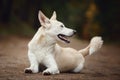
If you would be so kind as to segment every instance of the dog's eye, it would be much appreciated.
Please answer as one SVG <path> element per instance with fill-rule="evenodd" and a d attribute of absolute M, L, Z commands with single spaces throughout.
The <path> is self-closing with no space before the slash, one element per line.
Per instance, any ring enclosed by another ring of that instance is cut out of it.
<path fill-rule="evenodd" d="M 63 25 L 59 26 L 63 28 L 64 26 Z"/>

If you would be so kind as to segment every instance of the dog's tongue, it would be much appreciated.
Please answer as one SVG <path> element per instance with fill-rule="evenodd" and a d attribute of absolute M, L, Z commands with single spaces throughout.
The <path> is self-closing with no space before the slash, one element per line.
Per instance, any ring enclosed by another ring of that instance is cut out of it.
<path fill-rule="evenodd" d="M 67 40 L 66 43 L 70 43 L 71 42 Z"/>
<path fill-rule="evenodd" d="M 70 39 L 69 41 L 66 37 L 65 41 L 66 43 L 70 43 Z"/>
<path fill-rule="evenodd" d="M 68 38 L 65 36 L 60 36 L 64 42 L 65 40 L 66 43 L 70 43 L 70 39 L 69 41 Z"/>
<path fill-rule="evenodd" d="M 70 43 L 70 41 L 66 39 L 65 38 L 64 42 L 69 43 Z"/>

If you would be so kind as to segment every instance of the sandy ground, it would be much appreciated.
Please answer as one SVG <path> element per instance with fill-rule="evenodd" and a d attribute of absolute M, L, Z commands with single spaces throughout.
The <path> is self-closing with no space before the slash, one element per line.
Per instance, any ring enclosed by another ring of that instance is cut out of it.
<path fill-rule="evenodd" d="M 95 54 L 86 57 L 85 67 L 84 68 L 81 72 L 81 73 L 76 74 L 74 73 L 62 73 L 58 75 L 43 76 L 41 73 L 42 72 L 35 74 L 26 74 L 24 73 L 24 69 L 29 66 L 29 62 L 27 56 L 27 44 L 30 40 L 32 38 L 28 38 L 22 37 L 13 36 L 11 37 L 0 37 L 0 73 L 0 80 L 120 80 L 120 46 L 110 45 L 106 45 L 106 44 L 102 47 L 100 51 L 99 51 Z M 79 49 L 84 48 L 87 44 L 88 46 L 88 42 L 84 41 L 76 40 L 78 39 L 73 38 L 71 43 L 66 45 L 61 45 L 64 46 L 69 46 L 74 48 L 78 50 Z"/>

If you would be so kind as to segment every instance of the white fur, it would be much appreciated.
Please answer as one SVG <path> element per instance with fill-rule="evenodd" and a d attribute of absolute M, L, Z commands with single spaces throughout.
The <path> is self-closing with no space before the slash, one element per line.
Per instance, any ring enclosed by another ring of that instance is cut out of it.
<path fill-rule="evenodd" d="M 46 66 L 48 68 L 42 72 L 44 73 L 42 74 L 58 74 L 60 72 L 71 71 L 76 72 L 80 72 L 84 65 L 84 55 L 82 54 L 91 54 L 95 51 L 97 51 L 101 46 L 102 44 L 101 39 L 97 38 L 92 39 L 90 45 L 84 49 L 78 51 L 72 48 L 63 48 L 58 45 L 57 42 L 58 41 L 65 42 L 59 38 L 58 37 L 57 35 L 59 34 L 63 34 L 67 36 L 72 36 L 74 34 L 74 30 L 72 29 L 66 28 L 62 22 L 56 20 L 56 12 L 54 12 L 52 17 L 49 19 L 40 11 L 38 15 L 39 19 L 40 22 L 42 26 L 40 27 L 35 35 L 31 41 L 29 42 L 28 47 L 28 56 L 30 63 L 30 67 L 25 69 L 25 73 L 26 72 L 31 69 L 32 73 L 38 73 L 38 68 L 39 64 L 42 64 Z M 100 46 L 97 45 L 101 44 L 100 45 Z M 95 48 L 98 47 L 100 47 L 99 48 Z M 62 24 L 62 28 L 61 26 Z"/>
<path fill-rule="evenodd" d="M 102 37 L 97 37 L 99 36 L 92 38 L 91 43 L 90 41 L 90 46 L 89 53 L 90 55 L 99 50 L 102 46 L 103 42 L 101 38 Z"/>

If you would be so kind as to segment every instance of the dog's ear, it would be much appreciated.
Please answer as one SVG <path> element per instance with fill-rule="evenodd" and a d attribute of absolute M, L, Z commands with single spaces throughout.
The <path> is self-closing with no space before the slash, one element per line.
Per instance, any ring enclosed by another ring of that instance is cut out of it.
<path fill-rule="evenodd" d="M 57 20 L 56 19 L 57 16 L 55 11 L 54 10 L 52 17 L 49 19 L 53 20 Z"/>
<path fill-rule="evenodd" d="M 41 25 L 45 27 L 46 25 L 50 23 L 50 20 L 40 11 L 39 10 L 38 16 L 39 22 L 40 20 Z"/>

